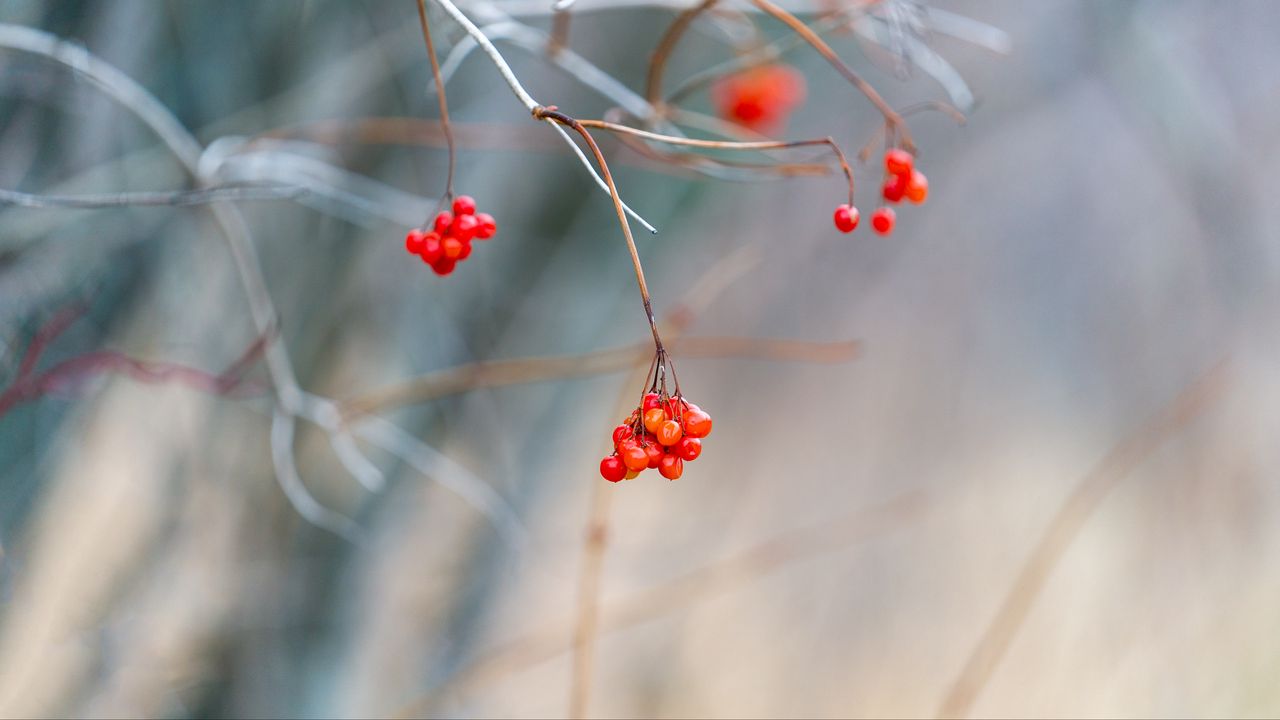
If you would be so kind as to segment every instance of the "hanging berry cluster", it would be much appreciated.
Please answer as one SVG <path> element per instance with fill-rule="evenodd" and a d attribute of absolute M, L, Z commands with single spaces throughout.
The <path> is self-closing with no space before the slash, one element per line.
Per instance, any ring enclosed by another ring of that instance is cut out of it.
<path fill-rule="evenodd" d="M 903 148 L 890 148 L 884 155 L 885 174 L 881 192 L 884 200 L 895 205 L 905 199 L 915 204 L 924 204 L 928 194 L 928 181 L 925 175 L 914 167 L 914 156 Z M 859 225 L 860 214 L 857 208 L 846 203 L 837 207 L 834 213 L 834 223 L 837 229 L 845 233 L 851 232 Z M 889 235 L 896 225 L 896 214 L 893 208 L 881 205 L 873 213 L 871 219 L 872 229 L 882 235 Z"/>
<path fill-rule="evenodd" d="M 405 243 L 408 252 L 419 257 L 439 275 L 447 275 L 453 272 L 458 263 L 465 261 L 472 254 L 472 239 L 487 240 L 498 231 L 493 217 L 486 213 L 477 213 L 475 200 L 469 196 L 461 195 L 452 202 L 452 212 L 442 211 L 434 218 L 432 230 L 425 232 L 417 227 L 408 233 Z"/>
<path fill-rule="evenodd" d="M 679 395 L 667 396 L 658 392 L 650 392 L 644 395 L 641 405 L 625 421 L 614 429 L 612 435 L 615 451 L 600 462 L 600 472 L 605 479 L 612 482 L 636 478 L 644 469 L 657 469 L 661 475 L 669 480 L 676 480 L 682 476 L 684 462 L 696 460 L 702 452 L 702 440 L 711 432 L 712 422 L 711 416 Z"/>

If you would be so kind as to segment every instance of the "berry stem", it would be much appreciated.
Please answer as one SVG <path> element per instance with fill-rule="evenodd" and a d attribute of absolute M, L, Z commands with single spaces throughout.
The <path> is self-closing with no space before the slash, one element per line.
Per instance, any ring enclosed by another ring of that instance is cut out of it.
<path fill-rule="evenodd" d="M 743 142 L 704 140 L 678 137 L 656 133 L 602 120 L 579 120 L 580 125 L 675 145 L 715 149 L 747 151 L 787 149 L 820 145 L 828 146 L 835 155 L 847 180 L 849 188 L 849 203 L 853 205 L 854 189 L 854 180 L 852 171 L 845 155 L 837 143 L 830 137 L 792 141 L 773 141 Z"/>
<path fill-rule="evenodd" d="M 437 213 L 452 201 L 454 193 L 454 179 L 456 164 L 456 147 L 450 124 L 446 92 L 432 38 L 430 32 L 425 4 L 425 0 L 417 0 L 417 5 L 421 28 L 432 70 L 440 111 L 442 128 L 448 151 L 448 165 L 445 192 L 436 210 Z"/>
<path fill-rule="evenodd" d="M 642 266 L 627 217 L 616 185 L 602 152 L 591 134 L 583 123 L 553 108 L 537 106 L 531 111 L 534 118 L 541 120 L 552 120 L 573 130 L 582 136 L 592 153 L 608 186 L 618 219 L 623 231 L 635 272 L 645 311 L 653 336 L 656 350 L 659 355 L 666 355 L 658 328 Z"/>

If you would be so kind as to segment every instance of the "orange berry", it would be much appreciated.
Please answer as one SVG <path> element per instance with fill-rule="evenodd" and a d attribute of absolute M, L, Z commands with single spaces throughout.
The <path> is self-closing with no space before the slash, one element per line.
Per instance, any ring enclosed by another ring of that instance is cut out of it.
<path fill-rule="evenodd" d="M 644 427 L 648 432 L 656 434 L 658 430 L 667 419 L 667 415 L 665 410 L 659 407 L 655 407 L 644 412 Z"/>
<path fill-rule="evenodd" d="M 675 480 L 681 477 L 683 470 L 683 460 L 678 456 L 671 454 L 664 454 L 658 468 L 660 474 L 669 480 Z"/>
<path fill-rule="evenodd" d="M 712 426 L 712 419 L 710 415 L 699 409 L 692 409 L 685 414 L 683 426 L 684 434 L 692 438 L 702 438 L 707 436 L 711 432 Z"/>
<path fill-rule="evenodd" d="M 905 195 L 912 203 L 919 204 L 923 203 L 926 199 L 928 194 L 928 181 L 925 175 L 917 170 L 913 170 L 907 183 L 905 189 Z"/>
<path fill-rule="evenodd" d="M 664 446 L 669 446 L 673 445 L 680 440 L 683 435 L 681 424 L 674 420 L 667 420 L 661 424 L 656 434 L 659 443 Z"/>

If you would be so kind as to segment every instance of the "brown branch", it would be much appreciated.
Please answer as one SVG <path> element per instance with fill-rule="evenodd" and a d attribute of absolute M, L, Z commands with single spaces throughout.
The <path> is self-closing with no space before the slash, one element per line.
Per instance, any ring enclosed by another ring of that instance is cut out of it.
<path fill-rule="evenodd" d="M 1002 604 L 971 653 L 938 710 L 937 717 L 954 718 L 966 716 L 977 698 L 992 676 L 1021 628 L 1053 571 L 1088 520 L 1111 491 L 1175 433 L 1197 418 L 1221 396 L 1227 384 L 1229 364 L 1224 358 L 1195 380 L 1164 408 L 1112 449 L 1093 470 L 1081 479 L 1057 511 L 1015 578 Z"/>
<path fill-rule="evenodd" d="M 446 92 L 430 31 L 424 0 L 417 0 L 417 5 L 421 28 L 432 70 L 441 116 L 441 124 L 448 150 L 448 167 L 445 192 L 440 201 L 441 207 L 452 201 L 454 194 L 454 181 L 456 162 L 456 149 L 450 125 Z M 431 221 L 429 217 L 424 223 L 423 228 Z"/>
<path fill-rule="evenodd" d="M 550 120 L 572 129 L 582 137 L 591 151 L 600 169 L 600 174 L 607 183 L 619 223 L 621 226 L 633 265 L 644 308 L 652 333 L 657 354 L 661 357 L 665 352 L 654 313 L 642 266 L 622 201 L 614 180 L 603 155 L 590 132 L 577 120 L 551 107 L 536 106 L 532 111 L 533 117 L 540 120 Z"/>
<path fill-rule="evenodd" d="M 646 362 L 652 357 L 652 347 L 645 342 L 578 355 L 545 357 L 474 363 L 430 373 L 346 400 L 340 405 L 348 418 L 431 400 L 484 387 L 496 387 L 622 372 L 638 362 Z M 840 363 L 855 360 L 860 346 L 855 340 L 825 343 L 733 337 L 701 337 L 674 340 L 671 346 L 681 357 L 692 359 L 749 359 L 784 362 Z"/>
<path fill-rule="evenodd" d="M 878 505 L 850 512 L 826 522 L 778 534 L 729 557 L 708 564 L 613 602 L 606 603 L 600 615 L 599 629 L 606 634 L 636 626 L 733 590 L 795 563 L 842 551 L 921 518 L 939 505 L 917 492 L 907 492 Z M 541 628 L 497 648 L 445 680 L 428 694 L 396 713 L 396 717 L 417 717 L 426 714 L 448 695 L 474 689 L 516 671 L 556 657 L 573 647 L 566 641 L 573 619 L 541 624 Z"/>
<path fill-rule="evenodd" d="M 852 171 L 843 152 L 832 137 L 791 141 L 764 141 L 748 142 L 705 140 L 678 137 L 647 131 L 608 121 L 587 119 L 578 121 L 582 126 L 597 128 L 611 132 L 674 145 L 712 149 L 747 151 L 781 150 L 821 145 L 829 147 L 834 154 L 847 180 L 849 192 L 849 204 L 853 205 L 854 187 L 854 180 Z"/>
<path fill-rule="evenodd" d="M 752 4 L 786 25 L 800 36 L 821 55 L 851 84 L 872 102 L 883 116 L 891 134 L 896 131 L 900 136 L 902 147 L 914 153 L 915 149 L 909 130 L 901 116 L 880 95 L 871 84 L 866 81 L 841 60 L 838 55 L 821 37 L 798 18 L 784 9 L 767 0 L 751 0 Z"/>
<path fill-rule="evenodd" d="M 667 29 L 651 57 L 646 83 L 646 99 L 654 108 L 662 108 L 662 80 L 668 58 L 691 23 L 701 14 L 713 6 L 718 0 L 704 0 L 699 5 L 681 12 Z"/>

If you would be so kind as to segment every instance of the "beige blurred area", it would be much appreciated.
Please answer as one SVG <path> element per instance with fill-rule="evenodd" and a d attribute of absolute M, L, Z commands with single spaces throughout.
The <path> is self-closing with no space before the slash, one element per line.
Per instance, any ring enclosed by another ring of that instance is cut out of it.
<path fill-rule="evenodd" d="M 661 230 L 636 239 L 685 393 L 715 418 L 703 455 L 674 483 L 652 474 L 611 486 L 596 473 L 611 431 L 637 397 L 648 356 L 620 351 L 607 369 L 446 393 L 342 420 L 332 406 L 454 368 L 586 354 L 644 343 L 650 338 L 613 206 L 574 157 L 517 102 L 481 53 L 466 56 L 446 85 L 461 144 L 457 185 L 497 217 L 500 231 L 451 276 L 441 279 L 403 251 L 404 217 L 427 217 L 443 189 L 446 155 L 433 131 L 408 144 L 306 135 L 310 122 L 439 117 L 413 3 L 40 1 L 0 5 L 0 21 L 76 42 L 144 87 L 203 147 L 202 163 L 273 147 L 252 170 L 334 191 L 232 204 L 279 320 L 267 346 L 282 349 L 304 397 L 283 400 L 261 358 L 240 397 L 114 375 L 87 377 L 0 415 L 0 716 L 17 717 L 1250 717 L 1280 716 L 1280 212 L 1273 181 L 1280 156 L 1280 5 L 1266 2 L 936 2 L 934 20 L 959 35 L 907 29 L 959 75 L 976 100 L 963 128 L 937 112 L 909 118 L 931 186 L 927 204 L 901 208 L 893 236 L 836 233 L 829 218 L 844 191 L 837 176 L 735 183 L 658 165 L 612 140 L 601 141 L 625 201 Z M 30 341 L 60 308 L 81 304 L 85 313 L 49 346 L 39 368 L 104 349 L 220 373 L 260 336 L 231 224 L 205 206 L 53 209 L 0 206 L 0 388 L 14 382 Z M 99 87 L 47 58 L 0 47 L 0 189 L 62 195 L 176 189 L 191 179 L 155 134 Z M 632 89 L 643 89 L 648 57 L 681 4 L 577 0 L 569 47 Z M 877 11 L 880 38 L 836 32 L 831 45 L 896 107 L 956 97 L 956 78 L 900 60 L 896 23 L 927 22 L 930 8 L 886 0 Z M 877 130 L 876 111 L 812 51 L 786 56 L 806 76 L 810 97 L 788 122 L 787 138 L 832 136 L 852 154 Z M 610 101 L 509 37 L 497 43 L 535 98 L 582 117 L 600 117 Z M 757 14 L 728 13 L 695 24 L 668 67 L 670 83 L 729 58 L 751 22 L 771 40 L 785 31 Z M 552 21 L 539 2 L 458 3 L 492 28 L 496 11 L 544 32 Z M 446 57 L 465 36 L 429 1 L 436 40 Z M 786 359 L 720 351 L 728 338 L 793 352 Z M 859 205 L 874 207 L 875 162 L 857 166 Z M 281 145 L 246 146 L 246 138 L 293 127 Z M 838 3 L 783 3 L 805 17 Z M 687 103 L 710 113 L 706 92 Z"/>

